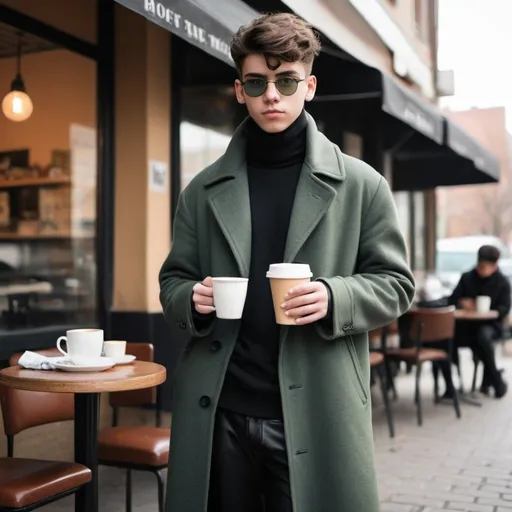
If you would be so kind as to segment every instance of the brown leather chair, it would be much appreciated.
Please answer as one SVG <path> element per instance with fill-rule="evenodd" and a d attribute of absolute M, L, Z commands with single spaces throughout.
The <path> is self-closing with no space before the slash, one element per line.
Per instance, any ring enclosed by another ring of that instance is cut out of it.
<path fill-rule="evenodd" d="M 148 388 L 148 389 L 110 393 L 110 404 L 113 408 L 113 426 L 99 431 L 99 464 L 127 469 L 126 480 L 126 512 L 132 512 L 132 470 L 150 471 L 157 476 L 159 512 L 164 512 L 164 485 L 162 471 L 167 468 L 169 455 L 170 428 L 160 428 L 161 420 L 161 409 L 158 388 Z M 119 416 L 119 409 L 123 407 L 145 407 L 154 405 L 156 416 L 156 426 L 118 426 Z M 138 360 L 149 361 L 154 361 L 154 346 L 149 343 L 128 343 L 126 352 L 136 356 Z"/>
<path fill-rule="evenodd" d="M 438 362 L 447 361 L 451 365 L 451 353 L 455 327 L 455 306 L 439 308 L 417 308 L 408 312 L 410 338 L 414 343 L 414 347 L 391 349 L 384 348 L 385 357 L 397 361 L 402 361 L 409 365 L 416 367 L 415 391 L 415 401 L 417 408 L 417 415 L 418 425 L 422 426 L 422 416 L 420 386 L 420 380 L 422 367 L 425 362 L 431 362 L 434 370 L 435 398 L 436 404 L 439 400 L 438 381 Z M 461 417 L 457 391 L 452 385 L 453 403 L 457 418 Z M 449 344 L 446 350 L 445 343 Z M 434 347 L 439 344 L 439 348 Z"/>
<path fill-rule="evenodd" d="M 0 458 L 0 512 L 27 512 L 35 509 L 74 493 L 82 486 L 91 481 L 91 471 L 84 466 L 76 463 L 30 459 L 14 458 L 14 436 L 29 428 L 59 421 L 72 420 L 74 415 L 74 406 L 73 395 L 48 393 L 12 389 L 0 384 L 0 399 L 8 448 L 8 457 Z M 17 364 L 20 354 L 11 357 L 11 365 Z M 56 355 L 54 351 L 40 351 L 46 355 Z"/>
<path fill-rule="evenodd" d="M 382 395 L 388 424 L 389 434 L 392 439 L 395 435 L 393 418 L 388 395 L 388 384 L 385 369 L 385 359 L 383 354 L 378 349 L 370 350 L 369 359 L 371 368 L 374 370 L 379 380 Z M 383 329 L 377 329 L 369 332 L 369 339 L 372 345 L 380 344 L 378 341 L 382 339 Z"/>

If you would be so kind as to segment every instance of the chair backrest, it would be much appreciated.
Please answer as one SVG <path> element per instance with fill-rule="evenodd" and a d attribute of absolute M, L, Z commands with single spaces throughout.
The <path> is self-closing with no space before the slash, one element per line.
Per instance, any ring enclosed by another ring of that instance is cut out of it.
<path fill-rule="evenodd" d="M 413 341 L 422 343 L 431 342 L 439 342 L 445 340 L 449 340 L 453 339 L 455 330 L 455 306 L 438 308 L 418 308 L 407 312 L 411 319 L 410 326 L 410 336 Z"/>
<path fill-rule="evenodd" d="M 137 407 L 156 404 L 157 392 L 156 387 L 151 388 L 129 391 L 114 392 L 109 394 L 109 402 L 111 406 L 115 408 L 122 407 Z M 154 362 L 154 346 L 150 343 L 137 343 L 129 342 L 126 347 L 126 353 L 132 355 L 136 356 L 137 360 L 141 361 Z"/>
<path fill-rule="evenodd" d="M 74 395 L 66 393 L 48 393 L 14 389 L 0 384 L 0 401 L 4 425 L 4 431 L 7 436 L 13 436 L 29 428 L 51 423 L 70 420 L 74 419 Z M 37 351 L 41 354 L 52 357 L 61 354 L 55 349 Z M 21 354 L 15 354 L 10 359 L 10 366 L 17 364 Z"/>
<path fill-rule="evenodd" d="M 398 325 L 398 321 L 396 320 L 382 327 L 377 328 L 369 332 L 368 335 L 370 344 L 370 348 L 377 346 L 384 350 L 386 349 L 387 342 L 387 337 L 391 335 L 395 335 L 399 333 Z"/>

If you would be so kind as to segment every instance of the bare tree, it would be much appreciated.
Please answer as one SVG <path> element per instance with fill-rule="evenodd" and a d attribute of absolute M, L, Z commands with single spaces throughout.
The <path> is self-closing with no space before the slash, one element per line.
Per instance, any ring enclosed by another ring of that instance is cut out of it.
<path fill-rule="evenodd" d="M 499 237 L 508 237 L 512 231 L 512 180 L 505 180 L 491 190 L 486 190 L 482 192 L 481 199 L 483 210 L 479 216 L 479 224 L 481 225 L 482 233 L 492 235 Z"/>

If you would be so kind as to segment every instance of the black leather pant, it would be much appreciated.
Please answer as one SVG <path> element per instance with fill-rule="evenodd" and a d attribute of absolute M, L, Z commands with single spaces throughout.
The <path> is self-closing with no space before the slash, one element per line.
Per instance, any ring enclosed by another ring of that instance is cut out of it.
<path fill-rule="evenodd" d="M 267 420 L 248 417 L 218 408 L 216 415 L 210 481 L 208 512 L 293 512 L 290 490 L 288 465 L 283 422 L 279 420 Z"/>

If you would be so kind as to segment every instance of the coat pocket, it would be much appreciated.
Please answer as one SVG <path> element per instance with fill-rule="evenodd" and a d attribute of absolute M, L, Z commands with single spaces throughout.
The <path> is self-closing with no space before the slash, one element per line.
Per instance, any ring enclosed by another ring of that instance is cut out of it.
<path fill-rule="evenodd" d="M 355 346 L 352 336 L 348 335 L 346 343 L 347 343 L 348 351 L 352 360 L 352 363 L 357 382 L 355 383 L 360 398 L 363 404 L 366 404 L 368 400 L 367 390 L 366 389 L 363 382 L 362 372 L 359 360 Z"/>

